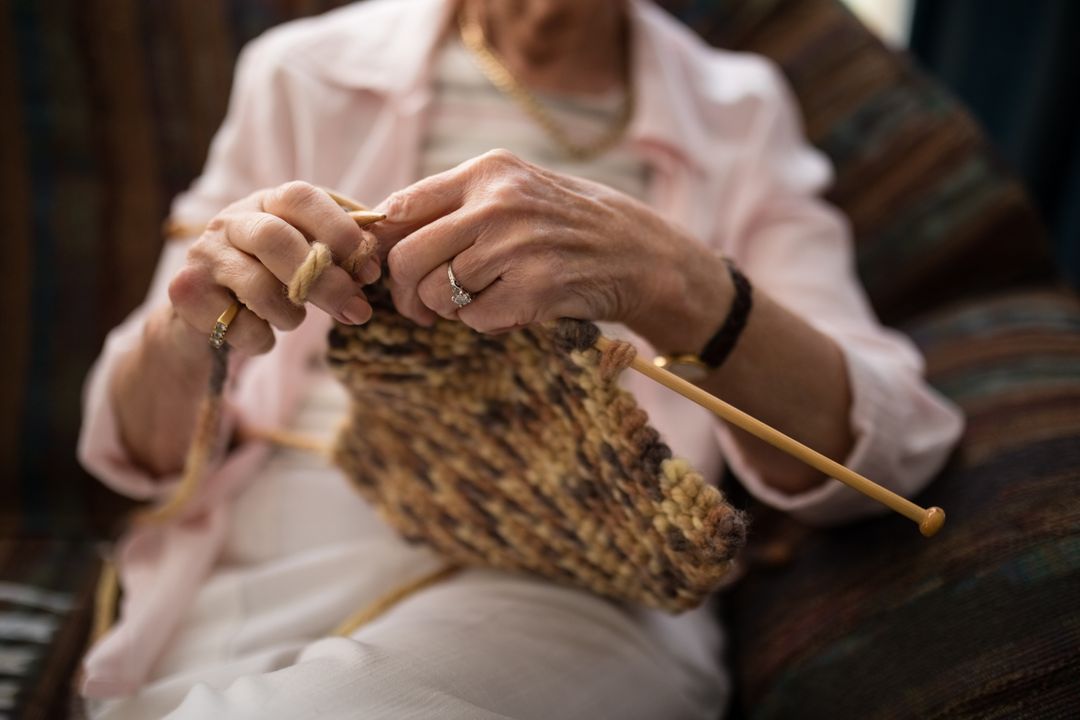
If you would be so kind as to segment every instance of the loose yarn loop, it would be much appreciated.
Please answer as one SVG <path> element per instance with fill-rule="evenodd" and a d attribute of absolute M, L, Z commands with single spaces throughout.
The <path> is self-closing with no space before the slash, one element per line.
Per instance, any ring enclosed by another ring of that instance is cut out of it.
<path fill-rule="evenodd" d="M 557 346 L 565 352 L 583 351 L 594 346 L 600 337 L 599 328 L 593 323 L 570 319 L 561 319 L 552 326 L 552 336 Z M 600 352 L 598 367 L 602 379 L 609 382 L 613 380 L 625 369 L 630 366 L 637 354 L 636 348 L 630 343 L 625 341 L 612 341 L 610 345 Z"/>
<path fill-rule="evenodd" d="M 354 280 L 359 280 L 361 271 L 366 262 L 374 256 L 377 249 L 375 240 L 372 236 L 365 234 L 362 238 L 360 246 L 340 265 Z"/>
<path fill-rule="evenodd" d="M 297 306 L 305 304 L 311 288 L 322 273 L 333 264 L 333 257 L 329 248 L 324 244 L 317 242 L 313 242 L 306 257 L 290 279 L 287 286 L 287 294 L 290 301 Z"/>
<path fill-rule="evenodd" d="M 631 364 L 637 353 L 635 348 L 631 343 L 624 341 L 616 341 L 603 350 L 600 357 L 598 368 L 602 379 L 610 382 Z"/>

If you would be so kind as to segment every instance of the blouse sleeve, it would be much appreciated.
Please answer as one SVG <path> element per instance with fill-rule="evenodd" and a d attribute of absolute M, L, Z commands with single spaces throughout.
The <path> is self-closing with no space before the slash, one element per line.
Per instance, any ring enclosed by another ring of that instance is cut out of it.
<path fill-rule="evenodd" d="M 911 497 L 925 487 L 944 464 L 963 427 L 961 412 L 924 382 L 922 356 L 905 336 L 883 327 L 876 318 L 856 276 L 849 226 L 841 215 L 817 196 L 832 181 L 829 162 L 803 138 L 794 100 L 778 71 L 762 62 L 760 108 L 745 158 L 742 200 L 729 228 L 730 252 L 756 287 L 836 341 L 844 357 L 853 399 L 849 417 L 856 443 L 843 464 L 902 495 Z M 837 523 L 883 511 L 880 505 L 833 479 L 805 493 L 791 495 L 770 487 L 740 450 L 728 427 L 718 427 L 721 448 L 733 472 L 757 499 L 814 524 Z"/>
<path fill-rule="evenodd" d="M 213 139 L 203 173 L 189 189 L 173 201 L 171 220 L 200 228 L 225 206 L 260 188 L 288 181 L 291 170 L 289 116 L 285 93 L 276 78 L 276 64 L 260 38 L 246 47 L 239 57 L 226 118 Z M 106 337 L 103 349 L 84 384 L 83 417 L 78 446 L 79 460 L 87 470 L 115 491 L 139 499 L 149 499 L 168 492 L 173 478 L 153 477 L 133 461 L 121 440 L 116 416 L 109 398 L 109 384 L 118 361 L 139 344 L 147 317 L 153 310 L 168 303 L 168 285 L 184 262 L 190 240 L 165 242 L 146 300 Z M 222 432 L 230 432 L 235 419 L 227 409 L 222 419 Z"/>

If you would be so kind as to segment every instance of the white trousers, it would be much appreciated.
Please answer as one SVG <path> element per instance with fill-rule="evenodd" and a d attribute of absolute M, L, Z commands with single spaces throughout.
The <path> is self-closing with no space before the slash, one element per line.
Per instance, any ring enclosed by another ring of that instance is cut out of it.
<path fill-rule="evenodd" d="M 348 638 L 327 636 L 346 617 L 392 589 L 441 565 L 431 551 L 407 545 L 378 519 L 335 469 L 310 456 L 282 450 L 238 500 L 227 550 L 141 692 L 133 697 L 89 704 L 90 717 L 103 719 L 312 718 L 504 718 L 716 720 L 729 691 L 720 660 L 722 639 L 714 613 L 708 607 L 678 616 L 625 608 L 590 594 L 529 577 L 488 570 L 468 570 L 415 593 Z M 341 407 L 336 384 L 320 384 L 294 426 L 301 431 L 325 430 Z"/>

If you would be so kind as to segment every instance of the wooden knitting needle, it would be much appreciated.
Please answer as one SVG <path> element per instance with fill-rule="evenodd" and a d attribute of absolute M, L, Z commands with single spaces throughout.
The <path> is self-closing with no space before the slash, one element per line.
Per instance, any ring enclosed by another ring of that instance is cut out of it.
<path fill-rule="evenodd" d="M 635 356 L 631 364 L 632 368 L 711 411 L 723 419 L 781 450 L 877 501 L 918 524 L 920 532 L 930 538 L 942 528 L 946 513 L 939 507 L 923 508 L 814 450 L 672 373 L 649 362 L 640 356 Z M 595 345 L 601 352 L 612 344 L 611 340 L 600 336 Z"/>
<path fill-rule="evenodd" d="M 327 188 L 320 188 L 328 195 L 340 206 L 347 210 L 349 215 L 360 227 L 364 227 L 378 221 L 385 219 L 387 215 L 370 211 L 367 207 L 355 200 L 346 196 L 342 195 L 331 189 Z"/>
<path fill-rule="evenodd" d="M 347 211 L 347 215 L 354 220 L 358 226 L 362 228 L 385 219 L 386 215 L 381 213 L 373 212 L 358 202 L 326 188 L 320 188 L 325 192 L 340 206 Z M 171 219 L 165 222 L 164 231 L 167 238 L 172 239 L 199 237 L 206 229 L 206 225 L 194 225 L 175 221 Z"/>
<path fill-rule="evenodd" d="M 814 450 L 672 373 L 650 363 L 640 356 L 635 356 L 631 364 L 634 369 L 711 411 L 728 422 L 808 464 L 828 476 L 840 481 L 917 523 L 922 534 L 928 538 L 939 532 L 945 521 L 945 512 L 939 507 L 923 508 Z M 366 208 L 354 200 L 340 195 L 332 190 L 323 188 L 339 205 L 351 210 L 350 216 L 366 212 Z M 602 351 L 612 343 L 609 339 L 600 336 L 595 346 Z M 369 220 L 375 223 L 384 216 Z M 364 217 L 372 217 L 375 213 L 367 213 Z"/>
<path fill-rule="evenodd" d="M 945 512 L 939 507 L 923 508 L 814 450 L 672 373 L 651 363 L 636 355 L 630 364 L 635 370 L 704 407 L 728 422 L 798 459 L 823 473 L 840 481 L 917 523 L 922 534 L 928 538 L 937 533 L 945 523 Z M 362 227 L 385 219 L 385 215 L 373 212 L 360 203 L 328 188 L 321 188 Z M 601 336 L 595 346 L 602 351 L 613 342 Z M 202 229 L 190 234 L 202 234 Z"/>
<path fill-rule="evenodd" d="M 348 211 L 348 216 L 354 220 L 358 226 L 362 228 L 373 223 L 386 219 L 386 215 L 379 213 L 363 210 L 358 211 Z"/>

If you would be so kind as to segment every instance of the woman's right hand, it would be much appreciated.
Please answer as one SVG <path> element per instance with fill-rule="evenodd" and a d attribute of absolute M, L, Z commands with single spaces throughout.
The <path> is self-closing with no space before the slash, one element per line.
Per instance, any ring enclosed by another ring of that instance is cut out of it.
<path fill-rule="evenodd" d="M 228 206 L 214 218 L 188 252 L 186 262 L 170 282 L 169 295 L 176 316 L 204 338 L 208 337 L 219 315 L 236 299 L 243 307 L 228 329 L 227 343 L 241 353 L 252 355 L 266 352 L 274 346 L 272 327 L 285 331 L 295 329 L 305 317 L 305 307 L 293 304 L 287 296 L 286 286 L 308 254 L 313 241 L 325 244 L 338 261 L 348 258 L 366 242 L 373 241 L 325 192 L 307 183 L 297 181 L 258 191 Z M 326 268 L 312 285 L 307 300 L 341 322 L 354 325 L 366 322 L 373 314 L 361 287 L 379 278 L 380 268 L 378 257 L 372 257 L 352 276 L 336 264 Z"/>

